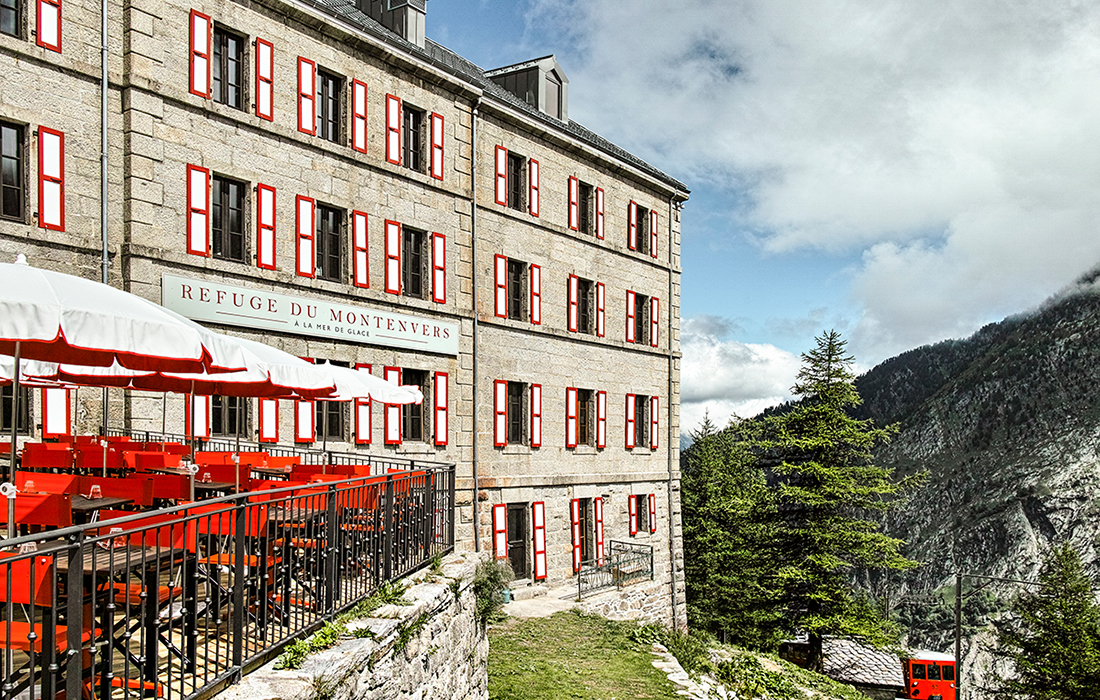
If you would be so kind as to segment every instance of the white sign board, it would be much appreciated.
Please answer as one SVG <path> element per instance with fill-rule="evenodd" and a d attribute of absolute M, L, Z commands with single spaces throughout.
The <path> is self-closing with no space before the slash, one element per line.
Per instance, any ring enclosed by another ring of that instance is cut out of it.
<path fill-rule="evenodd" d="M 279 332 L 452 355 L 458 355 L 458 324 L 426 318 L 377 310 L 369 308 L 234 286 L 206 280 L 184 278 L 168 274 L 162 274 L 162 305 L 190 319 Z"/>

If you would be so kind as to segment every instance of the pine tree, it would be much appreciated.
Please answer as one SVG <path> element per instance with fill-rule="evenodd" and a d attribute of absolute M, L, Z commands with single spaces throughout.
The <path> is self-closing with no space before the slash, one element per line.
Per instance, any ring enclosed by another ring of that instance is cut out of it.
<path fill-rule="evenodd" d="M 777 603 L 785 611 L 787 624 L 808 634 L 810 643 L 809 666 L 820 671 L 822 638 L 826 635 L 853 635 L 873 644 L 885 644 L 897 638 L 897 628 L 878 613 L 876 606 L 853 589 L 852 574 L 857 570 L 903 570 L 918 566 L 899 552 L 903 542 L 881 532 L 879 518 L 898 503 L 903 493 L 920 483 L 920 476 L 895 481 L 891 470 L 874 465 L 872 450 L 896 433 L 896 425 L 877 429 L 870 420 L 855 420 L 847 411 L 860 403 L 851 366 L 854 358 L 846 353 L 846 343 L 835 330 L 816 338 L 817 348 L 802 355 L 803 365 L 791 393 L 802 399 L 788 410 L 764 419 L 763 435 L 752 448 L 761 455 L 776 494 L 775 535 L 771 555 L 775 558 L 777 587 L 782 593 Z"/>
<path fill-rule="evenodd" d="M 688 611 L 691 626 L 711 631 L 726 641 L 751 648 L 774 649 L 780 640 L 781 617 L 773 602 L 777 594 L 771 574 L 773 563 L 768 553 L 772 536 L 774 502 L 756 458 L 739 438 L 750 425 L 735 419 L 725 431 L 718 431 L 708 415 L 699 429 L 692 433 L 693 443 L 684 453 L 682 460 L 682 490 L 683 536 Z"/>
<path fill-rule="evenodd" d="M 1091 579 L 1085 574 L 1078 552 L 1067 543 L 1048 552 L 1040 572 L 1038 590 L 1023 591 L 1012 604 L 1013 617 L 997 628 L 997 653 L 1012 660 L 1016 675 L 1003 681 L 997 691 L 997 697 L 1015 700 L 1092 700 L 1100 689 L 1100 611 L 1093 593 Z"/>

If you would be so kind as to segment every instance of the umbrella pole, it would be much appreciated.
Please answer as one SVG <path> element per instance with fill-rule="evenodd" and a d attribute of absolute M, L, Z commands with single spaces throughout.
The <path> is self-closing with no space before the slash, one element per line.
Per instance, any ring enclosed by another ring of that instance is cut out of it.
<path fill-rule="evenodd" d="M 327 401 L 320 401 L 323 409 L 323 451 L 325 456 L 325 460 L 322 466 L 322 474 L 327 473 L 327 462 L 328 460 L 327 453 L 328 419 L 329 415 Z"/>
<path fill-rule="evenodd" d="M 8 477 L 9 483 L 14 485 L 16 468 L 16 446 L 19 411 L 20 378 L 21 372 L 21 343 L 17 341 L 15 347 L 13 364 L 14 368 L 12 402 L 10 459 Z M 8 511 L 7 515 L 8 537 L 13 539 L 16 535 L 15 528 L 15 495 L 7 498 Z M 8 619 L 11 620 L 10 613 Z"/>
<path fill-rule="evenodd" d="M 241 423 L 241 406 L 243 399 L 239 396 L 236 400 L 235 407 L 236 422 L 235 427 L 236 438 L 235 465 L 235 471 L 236 493 L 240 493 L 240 469 L 239 465 L 240 445 L 240 437 L 242 428 Z"/>
<path fill-rule="evenodd" d="M 167 391 L 162 394 L 162 424 L 161 439 L 165 441 L 166 429 L 166 419 L 167 397 Z"/>
<path fill-rule="evenodd" d="M 188 410 L 191 414 L 187 421 L 191 430 L 190 441 L 193 462 L 197 463 L 197 457 L 195 453 L 196 444 L 195 433 L 195 385 L 193 380 L 191 384 L 190 401 L 188 406 Z"/>

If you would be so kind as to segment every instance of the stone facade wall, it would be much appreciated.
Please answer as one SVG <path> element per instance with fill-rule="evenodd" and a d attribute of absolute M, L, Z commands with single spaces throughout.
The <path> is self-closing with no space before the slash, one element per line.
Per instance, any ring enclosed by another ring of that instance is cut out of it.
<path fill-rule="evenodd" d="M 404 597 L 411 605 L 388 605 L 376 611 L 371 618 L 349 623 L 349 628 L 369 628 L 375 638 L 345 639 L 333 647 L 309 656 L 298 670 L 276 670 L 272 661 L 220 695 L 223 700 L 380 700 L 403 699 L 432 700 L 439 698 L 458 700 L 482 700 L 488 697 L 487 657 L 489 644 L 485 629 L 474 619 L 475 599 L 471 584 L 473 565 L 454 555 L 445 560 L 442 577 L 418 574 Z"/>
<path fill-rule="evenodd" d="M 457 464 L 456 550 L 490 549 L 492 504 L 545 502 L 549 585 L 565 584 L 573 577 L 570 499 L 605 497 L 604 540 L 624 539 L 653 545 L 659 584 L 652 593 L 668 604 L 674 587 L 682 609 L 678 458 L 679 398 L 680 205 L 688 193 L 673 182 L 645 170 L 596 138 L 526 112 L 399 42 L 386 40 L 308 0 L 129 0 L 109 5 L 109 245 L 111 284 L 159 302 L 163 273 L 458 323 L 459 354 L 450 356 L 227 325 L 216 330 L 259 340 L 299 356 L 370 365 L 378 376 L 387 365 L 449 374 L 449 427 L 446 446 L 430 440 L 384 445 L 382 407 L 373 408 L 371 446 L 358 446 L 345 437 L 328 441 L 328 449 L 382 456 Z M 76 0 L 63 4 L 63 52 L 40 49 L 32 40 L 33 0 L 16 0 L 24 5 L 24 37 L 0 36 L 0 68 L 6 76 L 0 95 L 0 121 L 25 127 L 27 200 L 23 220 L 0 220 L 0 259 L 24 251 L 33 264 L 99 279 L 99 180 L 98 3 Z M 351 285 L 351 243 L 344 229 L 345 278 L 334 282 L 295 274 L 295 198 L 302 194 L 344 212 L 345 226 L 353 210 L 368 213 L 369 289 Z M 244 263 L 187 253 L 186 169 L 189 164 L 246 184 Z M 447 299 L 443 303 L 384 292 L 384 223 L 387 219 L 447 237 Z M 243 38 L 244 105 L 238 110 L 188 92 L 189 16 L 194 9 Z M 385 97 L 444 116 L 444 175 L 442 181 L 385 160 Z M 336 144 L 297 129 L 297 65 L 301 56 L 343 79 L 342 137 Z M 493 381 L 542 384 L 543 446 L 493 447 Z M 37 154 L 33 130 L 41 124 L 66 133 L 66 231 L 47 231 L 37 226 Z M 542 324 L 496 318 L 493 305 L 493 259 L 497 253 L 542 266 Z M 540 214 L 536 217 L 495 204 L 494 151 L 499 144 L 540 163 Z M 184 433 L 184 397 L 110 391 L 110 426 Z M 565 447 L 565 388 L 607 391 L 607 448 Z M 570 274 L 606 284 L 605 336 L 568 331 L 566 284 Z M 568 228 L 568 177 L 605 190 L 604 240 Z M 626 394 L 660 397 L 659 447 L 624 448 Z M 659 346 L 625 343 L 626 290 L 660 299 Z M 276 188 L 276 270 L 256 266 L 256 187 L 260 183 Z M 256 38 L 274 44 L 274 120 L 260 119 L 253 110 Z M 657 258 L 627 248 L 627 208 L 631 200 L 658 213 Z M 367 83 L 367 153 L 350 148 L 350 81 Z M 628 534 L 627 495 L 656 494 L 657 530 Z M 74 431 L 88 433 L 103 423 L 100 390 L 80 390 L 74 398 Z M 281 403 L 280 441 L 292 442 L 294 422 L 291 402 Z M 254 403 L 248 422 L 253 435 L 258 428 Z"/>

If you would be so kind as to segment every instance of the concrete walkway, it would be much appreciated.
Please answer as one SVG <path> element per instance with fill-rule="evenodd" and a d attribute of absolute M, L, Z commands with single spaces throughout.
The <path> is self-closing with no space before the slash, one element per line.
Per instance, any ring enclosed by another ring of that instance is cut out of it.
<path fill-rule="evenodd" d="M 503 612 L 510 616 L 520 618 L 531 618 L 548 617 L 558 612 L 566 611 L 575 608 L 576 586 L 565 586 L 549 590 L 545 595 L 540 595 L 522 600 L 515 599 L 503 606 Z"/>

